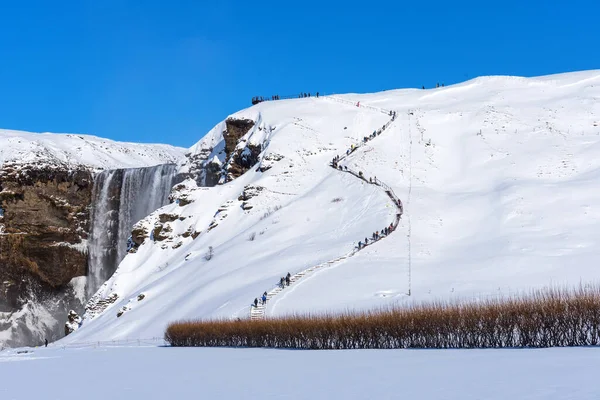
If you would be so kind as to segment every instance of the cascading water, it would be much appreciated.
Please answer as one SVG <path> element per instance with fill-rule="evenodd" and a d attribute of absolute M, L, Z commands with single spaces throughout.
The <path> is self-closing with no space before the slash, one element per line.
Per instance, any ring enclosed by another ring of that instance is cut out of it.
<path fill-rule="evenodd" d="M 127 253 L 127 242 L 134 224 L 168 202 L 168 197 L 172 186 L 176 184 L 177 170 L 176 166 L 172 164 L 165 164 L 152 167 L 142 168 L 122 169 L 103 171 L 95 177 L 93 193 L 93 205 L 91 225 L 86 293 L 89 299 L 97 290 L 114 272 Z"/>

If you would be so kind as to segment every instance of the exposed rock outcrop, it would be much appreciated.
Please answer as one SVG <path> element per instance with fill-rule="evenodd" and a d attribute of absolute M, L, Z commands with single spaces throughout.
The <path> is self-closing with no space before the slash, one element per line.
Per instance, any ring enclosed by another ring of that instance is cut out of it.
<path fill-rule="evenodd" d="M 102 313 L 111 305 L 115 303 L 119 298 L 118 294 L 112 291 L 108 296 L 104 297 L 98 293 L 93 296 L 88 302 L 85 308 L 85 314 L 84 316 L 86 320 L 90 320 Z"/>
<path fill-rule="evenodd" d="M 247 119 L 239 119 L 229 118 L 225 121 L 226 125 L 226 129 L 223 133 L 223 137 L 225 142 L 225 151 L 228 157 L 235 151 L 238 144 L 239 140 L 249 132 L 254 126 L 254 121 Z"/>
<path fill-rule="evenodd" d="M 69 283 L 76 277 L 85 276 L 87 265 L 87 244 L 93 179 L 91 171 L 83 167 L 76 168 L 65 165 L 5 164 L 0 169 L 0 236 L 0 313 L 7 313 L 5 318 L 10 319 L 15 312 L 28 307 L 32 299 L 49 304 L 49 312 L 65 315 L 69 307 L 84 307 L 74 297 Z M 24 339 L 35 341 L 22 344 L 42 343 L 43 336 L 52 337 L 57 333 L 45 323 L 36 336 L 20 334 Z M 18 340 L 14 344 L 20 344 Z"/>
<path fill-rule="evenodd" d="M 284 156 L 276 153 L 270 153 L 265 155 L 258 168 L 259 172 L 264 172 L 270 169 L 274 166 L 274 164 L 283 159 L 284 159 Z"/>
<path fill-rule="evenodd" d="M 238 198 L 239 201 L 246 201 L 260 194 L 264 189 L 264 187 L 256 185 L 246 185 L 242 193 Z"/>
<path fill-rule="evenodd" d="M 65 336 L 66 336 L 78 329 L 80 327 L 82 320 L 80 316 L 73 310 L 70 310 L 67 316 L 67 321 L 65 324 Z"/>
<path fill-rule="evenodd" d="M 186 154 L 187 160 L 186 165 L 189 177 L 195 180 L 198 185 L 208 187 L 228 182 L 240 176 L 255 166 L 260 160 L 261 153 L 265 150 L 269 135 L 275 128 L 263 124 L 259 114 L 256 121 L 251 119 L 230 117 L 212 131 L 211 139 L 199 144 L 192 153 Z M 263 172 L 271 168 L 274 163 L 280 160 L 284 157 L 277 154 L 272 154 L 263 160 L 259 168 Z"/>
<path fill-rule="evenodd" d="M 25 165 L 20 168 L 14 165 L 5 165 L 0 171 L 0 206 L 3 210 L 2 227 L 0 261 L 0 281 L 17 282 L 24 274 L 33 277 L 43 284 L 53 288 L 68 284 L 73 277 L 85 275 L 87 263 L 86 243 L 89 227 L 89 208 L 91 200 L 92 182 L 91 171 L 84 169 L 39 168 L 33 165 Z M 0 301 L 7 300 L 15 306 L 15 299 L 4 299 L 0 296 Z"/>
<path fill-rule="evenodd" d="M 256 164 L 259 160 L 259 156 L 262 150 L 262 145 L 249 143 L 243 139 L 255 125 L 254 121 L 247 119 L 236 119 L 230 118 L 225 121 L 226 129 L 223 133 L 225 144 L 225 150 L 227 162 L 223 172 L 226 182 L 230 181 L 242 175 Z"/>

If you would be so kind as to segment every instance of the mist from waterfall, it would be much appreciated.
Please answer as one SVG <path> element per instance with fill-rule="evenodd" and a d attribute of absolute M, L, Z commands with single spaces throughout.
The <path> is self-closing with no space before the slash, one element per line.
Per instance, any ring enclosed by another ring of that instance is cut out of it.
<path fill-rule="evenodd" d="M 88 269 L 86 290 L 87 298 L 91 297 L 98 289 L 114 272 L 127 253 L 127 242 L 134 224 L 157 209 L 167 204 L 171 188 L 176 182 L 177 166 L 169 163 L 152 167 L 109 170 L 99 173 L 95 178 L 94 182 L 91 221 L 91 230 L 89 244 Z"/>

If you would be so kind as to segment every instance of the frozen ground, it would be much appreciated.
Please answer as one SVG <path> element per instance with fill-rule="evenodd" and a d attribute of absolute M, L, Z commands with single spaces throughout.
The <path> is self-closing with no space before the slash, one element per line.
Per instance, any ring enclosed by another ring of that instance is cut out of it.
<path fill-rule="evenodd" d="M 0 397 L 4 400 L 50 400 L 74 397 L 90 400 L 185 399 L 209 398 L 230 399 L 377 399 L 487 400 L 526 399 L 552 400 L 565 399 L 600 399 L 600 387 L 597 383 L 597 366 L 600 359 L 600 348 L 565 348 L 530 350 L 500 350 L 290 351 L 259 349 L 224 349 L 144 347 L 50 348 L 33 349 L 31 353 L 17 355 L 17 349 L 0 351 Z"/>
<path fill-rule="evenodd" d="M 118 300 L 102 314 L 85 321 L 81 329 L 65 339 L 65 343 L 162 336 L 168 322 L 183 318 L 248 318 L 250 301 L 270 288 L 287 272 L 293 274 L 348 253 L 359 241 L 392 222 L 396 209 L 382 190 L 328 167 L 330 160 L 390 120 L 379 108 L 397 111 L 398 116 L 389 129 L 349 156 L 342 164 L 388 183 L 405 204 L 405 214 L 395 234 L 354 256 L 298 282 L 269 302 L 266 315 L 374 308 L 422 300 L 495 296 L 549 286 L 599 282 L 600 271 L 597 267 L 600 245 L 600 70 L 535 78 L 483 77 L 450 87 L 428 90 L 396 90 L 372 94 L 349 94 L 332 98 L 312 98 L 266 102 L 236 113 L 232 117 L 252 119 L 257 124 L 240 143 L 263 144 L 262 155 L 272 168 L 260 173 L 255 167 L 230 183 L 212 188 L 196 188 L 191 183 L 184 192 L 193 203 L 183 206 L 173 203 L 148 218 L 144 224 L 152 230 L 160 212 L 177 216 L 166 241 L 146 241 L 136 254 L 128 254 L 113 277 L 99 290 L 99 296 L 118 295 Z M 211 158 L 223 161 L 222 122 L 190 151 L 213 148 Z M 247 202 L 252 208 L 245 211 L 239 198 L 246 184 L 265 188 Z M 412 273 L 412 297 L 408 296 L 410 264 Z M 215 256 L 208 262 L 204 256 L 212 246 Z M 117 312 L 125 306 L 125 313 L 117 319 Z M 284 158 L 272 162 L 275 154 Z"/>

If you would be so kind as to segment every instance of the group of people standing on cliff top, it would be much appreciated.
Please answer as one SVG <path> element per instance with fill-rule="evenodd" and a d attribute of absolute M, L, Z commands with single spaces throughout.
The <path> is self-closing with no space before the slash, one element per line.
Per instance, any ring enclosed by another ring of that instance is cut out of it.
<path fill-rule="evenodd" d="M 280 95 L 273 95 L 269 98 L 270 97 L 256 96 L 252 97 L 252 105 L 255 105 L 262 102 L 266 101 L 270 101 L 281 100 L 281 99 Z M 298 95 L 298 98 L 307 98 L 311 97 L 311 93 L 307 93 L 303 92 Z M 316 92 L 315 97 L 318 98 L 319 96 L 319 92 Z M 286 98 L 292 98 L 295 96 L 286 96 L 288 97 L 283 97 Z"/>
<path fill-rule="evenodd" d="M 291 274 L 288 272 L 286 276 L 280 278 L 278 285 L 282 289 L 288 286 L 290 286 L 291 282 Z M 261 297 L 260 301 L 262 305 L 266 305 L 268 293 L 265 291 Z M 253 305 L 254 307 L 258 307 L 259 301 L 258 297 L 254 299 Z"/>

